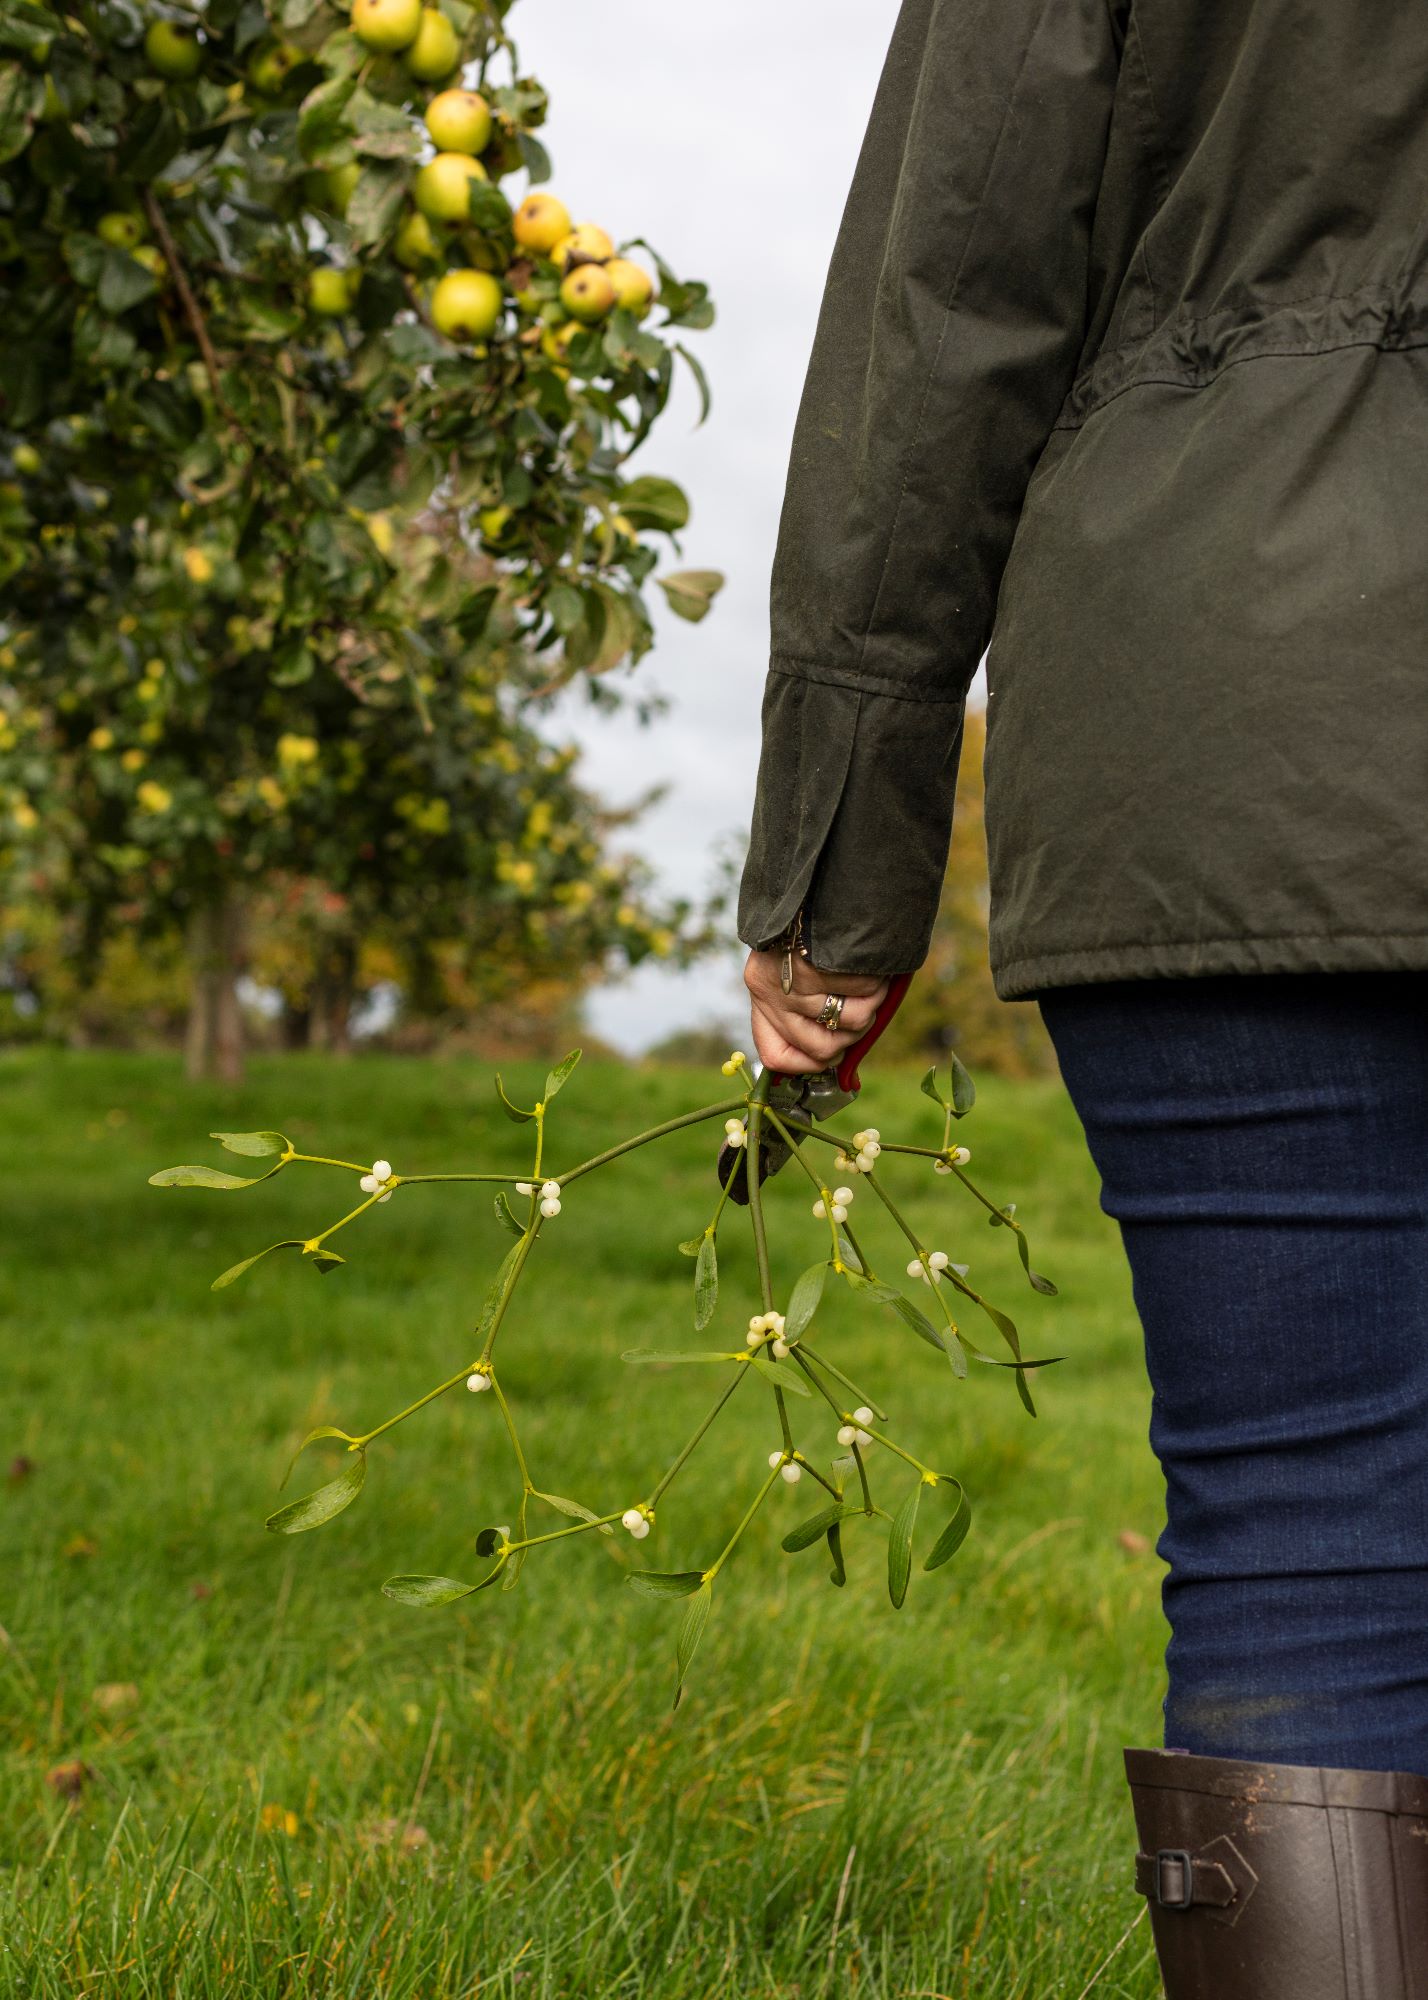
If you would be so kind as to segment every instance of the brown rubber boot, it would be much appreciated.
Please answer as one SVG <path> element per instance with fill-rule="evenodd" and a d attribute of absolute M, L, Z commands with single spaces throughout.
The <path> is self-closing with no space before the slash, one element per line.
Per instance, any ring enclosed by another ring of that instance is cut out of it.
<path fill-rule="evenodd" d="M 1136 1856 L 1136 1888 L 1147 1898 L 1167 2000 L 1428 2000 L 1428 1777 L 1267 1764 L 1148 1750 L 1125 1752 L 1141 1852 Z"/>

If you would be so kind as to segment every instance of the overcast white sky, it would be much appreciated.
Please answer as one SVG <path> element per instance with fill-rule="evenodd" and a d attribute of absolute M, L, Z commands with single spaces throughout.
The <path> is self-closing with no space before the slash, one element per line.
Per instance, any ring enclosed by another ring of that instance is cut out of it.
<path fill-rule="evenodd" d="M 555 163 L 551 185 L 579 220 L 595 220 L 617 238 L 646 235 L 679 274 L 707 280 L 719 307 L 715 328 L 688 338 L 710 376 L 715 405 L 706 425 L 693 430 L 698 407 L 687 378 L 635 467 L 677 478 L 692 497 L 693 516 L 678 566 L 723 569 L 729 581 L 712 614 L 696 628 L 667 615 L 653 585 L 659 642 L 635 674 L 670 700 L 670 713 L 647 729 L 570 708 L 562 723 L 586 745 L 585 776 L 596 792 L 621 803 L 662 782 L 671 790 L 631 841 L 653 860 L 667 889 L 700 895 L 708 886 L 720 837 L 746 831 L 758 750 L 758 711 L 767 654 L 767 589 L 788 448 L 827 264 L 897 7 L 893 0 L 587 0 L 522 0 L 509 17 L 525 66 L 549 88 L 553 112 L 543 135 Z M 737 960 L 679 977 L 655 968 L 593 996 L 588 1012 L 595 1031 L 632 1051 L 687 1023 L 743 1019 Z"/>

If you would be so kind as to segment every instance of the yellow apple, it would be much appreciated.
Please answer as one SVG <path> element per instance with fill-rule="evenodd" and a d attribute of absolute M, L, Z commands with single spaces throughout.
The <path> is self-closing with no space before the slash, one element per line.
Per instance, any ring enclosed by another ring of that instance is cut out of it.
<path fill-rule="evenodd" d="M 560 288 L 561 303 L 574 319 L 584 324 L 594 323 L 605 317 L 616 304 L 614 285 L 599 264 L 581 264 L 565 277 Z"/>
<path fill-rule="evenodd" d="M 320 266 L 310 273 L 308 279 L 308 302 L 311 311 L 318 316 L 335 317 L 346 313 L 352 301 L 351 274 L 331 266 Z"/>
<path fill-rule="evenodd" d="M 357 162 L 352 162 L 327 170 L 322 176 L 322 181 L 325 204 L 335 215 L 344 215 L 361 175 L 361 167 Z"/>
<path fill-rule="evenodd" d="M 169 275 L 167 263 L 161 251 L 154 244 L 142 243 L 133 248 L 129 254 L 158 280 L 166 281 Z"/>
<path fill-rule="evenodd" d="M 112 211 L 101 216 L 96 225 L 96 233 L 106 243 L 114 247 L 132 251 L 148 235 L 144 219 L 136 213 L 124 211 Z"/>
<path fill-rule="evenodd" d="M 413 271 L 438 260 L 440 253 L 438 242 L 425 215 L 416 212 L 407 215 L 396 231 L 393 243 L 393 253 L 397 261 L 403 268 Z"/>
<path fill-rule="evenodd" d="M 352 31 L 366 47 L 379 51 L 396 51 L 405 49 L 415 42 L 422 24 L 422 0 L 353 0 L 350 21 Z"/>
<path fill-rule="evenodd" d="M 42 461 L 39 452 L 31 445 L 22 442 L 14 447 L 11 455 L 14 469 L 22 475 L 33 476 L 41 470 Z"/>
<path fill-rule="evenodd" d="M 500 540 L 511 518 L 512 510 L 508 505 L 499 505 L 480 510 L 477 517 L 482 534 L 487 540 L 494 542 Z"/>
<path fill-rule="evenodd" d="M 648 272 L 634 260 L 618 257 L 606 262 L 604 269 L 614 288 L 617 305 L 632 313 L 639 320 L 649 311 L 653 295 L 653 282 Z"/>
<path fill-rule="evenodd" d="M 547 255 L 554 245 L 570 232 L 572 225 L 568 209 L 553 194 L 534 192 L 527 195 L 516 210 L 513 220 L 514 240 L 523 248 Z"/>
<path fill-rule="evenodd" d="M 404 66 L 413 77 L 422 82 L 437 82 L 448 76 L 456 68 L 460 51 L 459 38 L 452 23 L 437 7 L 424 5 L 417 35 L 403 56 Z"/>
<path fill-rule="evenodd" d="M 442 152 L 419 170 L 415 178 L 413 193 L 416 206 L 428 220 L 455 221 L 467 219 L 470 212 L 470 183 L 474 180 L 484 180 L 488 177 L 478 161 L 464 153 Z"/>
<path fill-rule="evenodd" d="M 572 255 L 578 253 L 582 258 L 603 261 L 614 255 L 613 241 L 605 231 L 590 223 L 583 223 L 576 226 L 554 244 L 549 253 L 553 262 L 563 267 Z"/>
<path fill-rule="evenodd" d="M 492 125 L 491 114 L 484 98 L 477 92 L 451 88 L 432 98 L 426 112 L 427 129 L 438 151 L 471 155 L 479 154 L 489 142 Z"/>
<path fill-rule="evenodd" d="M 482 340 L 491 333 L 500 317 L 503 300 L 502 288 L 497 280 L 486 272 L 467 268 L 450 270 L 435 284 L 431 299 L 431 317 L 438 330 L 453 340 L 467 342 Z"/>
<path fill-rule="evenodd" d="M 197 74 L 202 62 L 202 49 L 195 26 L 159 17 L 151 22 L 145 33 L 143 46 L 146 59 L 157 74 L 171 81 L 188 80 Z"/>

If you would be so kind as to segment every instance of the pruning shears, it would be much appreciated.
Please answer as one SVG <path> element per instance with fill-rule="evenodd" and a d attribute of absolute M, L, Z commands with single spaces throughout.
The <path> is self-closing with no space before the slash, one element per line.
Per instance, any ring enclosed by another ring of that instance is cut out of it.
<path fill-rule="evenodd" d="M 789 1077 L 770 1072 L 767 1104 L 789 1130 L 792 1145 L 800 1145 L 814 1122 L 832 1117 L 853 1103 L 860 1089 L 860 1065 L 892 1021 L 911 983 L 911 973 L 894 977 L 874 1019 L 862 1037 L 845 1051 L 838 1063 L 813 1074 Z M 748 1146 L 724 1145 L 716 1164 L 720 1185 L 727 1188 L 729 1198 L 741 1205 L 748 1205 Z M 791 1156 L 791 1145 L 777 1129 L 765 1128 L 761 1138 L 757 1165 L 760 1184 L 781 1169 Z"/>

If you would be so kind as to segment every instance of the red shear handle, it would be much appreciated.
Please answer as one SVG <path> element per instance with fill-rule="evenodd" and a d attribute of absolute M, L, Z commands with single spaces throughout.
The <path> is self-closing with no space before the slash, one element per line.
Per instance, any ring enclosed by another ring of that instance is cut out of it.
<path fill-rule="evenodd" d="M 839 1088 L 856 1093 L 860 1089 L 859 1066 L 890 1024 L 908 990 L 913 974 L 905 973 L 891 980 L 886 994 L 871 1024 L 863 1036 L 845 1052 L 835 1071 Z"/>

